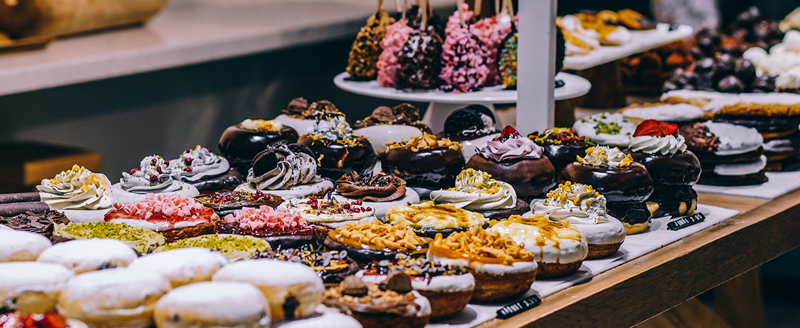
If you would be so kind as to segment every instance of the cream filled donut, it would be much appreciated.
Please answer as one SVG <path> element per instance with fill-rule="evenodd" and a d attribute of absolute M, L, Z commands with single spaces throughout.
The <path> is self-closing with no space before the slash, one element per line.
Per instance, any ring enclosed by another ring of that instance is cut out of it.
<path fill-rule="evenodd" d="M 549 192 L 546 199 L 536 201 L 532 207 L 532 215 L 545 217 L 553 221 L 567 221 L 587 239 L 589 249 L 587 259 L 595 259 L 605 257 L 615 253 L 622 244 L 626 237 L 625 228 L 619 220 L 607 214 L 605 197 L 596 192 L 591 186 L 567 181 L 556 189 Z"/>
<path fill-rule="evenodd" d="M 228 281 L 250 283 L 256 285 L 266 297 L 271 309 L 271 317 L 273 321 L 306 317 L 314 313 L 314 309 L 321 303 L 325 292 L 323 281 L 314 270 L 303 264 L 275 260 L 261 259 L 237 262 L 222 268 L 213 277 L 213 281 Z"/>
<path fill-rule="evenodd" d="M 325 307 L 322 310 L 310 317 L 296 320 L 284 321 L 278 324 L 275 328 L 361 328 L 362 326 L 357 320 L 350 316 L 341 313 L 335 310 Z"/>
<path fill-rule="evenodd" d="M 158 273 L 140 270 L 119 268 L 114 269 L 91 272 L 77 276 L 69 280 L 60 294 L 57 307 L 58 311 L 66 317 L 82 321 L 94 328 L 141 328 L 150 327 L 153 323 L 153 310 L 158 300 L 170 290 L 169 281 Z"/>
<path fill-rule="evenodd" d="M 12 263 L 0 263 L 0 309 L 30 313 L 44 313 L 54 311 L 59 293 L 68 280 L 73 277 L 74 273 L 59 265 L 34 262 L 16 262 Z"/>
<path fill-rule="evenodd" d="M 567 221 L 554 222 L 542 217 L 533 217 L 523 218 L 519 216 L 513 216 L 505 220 L 492 222 L 492 226 L 488 230 L 503 235 L 507 235 L 533 254 L 539 266 L 538 278 L 550 278 L 568 275 L 577 271 L 588 254 L 588 244 L 585 237 Z"/>
<path fill-rule="evenodd" d="M 41 253 L 52 245 L 50 241 L 45 237 L 39 234 L 9 229 L 0 229 L 0 262 L 27 261 L 35 261 Z"/>
<path fill-rule="evenodd" d="M 38 262 L 59 264 L 71 270 L 77 274 L 98 270 L 121 267 L 126 267 L 137 258 L 136 252 L 129 246 L 122 241 L 107 239 L 89 239 L 85 240 L 75 240 L 61 243 L 49 248 L 40 254 L 37 260 Z"/>
<path fill-rule="evenodd" d="M 205 281 L 210 281 L 214 274 L 222 267 L 228 263 L 228 259 L 221 253 L 205 248 L 182 248 L 156 253 L 136 259 L 128 267 L 132 269 L 141 269 L 156 272 L 162 275 L 169 280 L 173 288 L 198 282 Z"/>
<path fill-rule="evenodd" d="M 156 305 L 154 312 L 154 320 L 158 328 L 197 328 L 201 327 L 262 328 L 270 327 L 269 307 L 260 290 L 251 284 L 234 282 L 200 282 L 174 289 L 161 298 Z"/>

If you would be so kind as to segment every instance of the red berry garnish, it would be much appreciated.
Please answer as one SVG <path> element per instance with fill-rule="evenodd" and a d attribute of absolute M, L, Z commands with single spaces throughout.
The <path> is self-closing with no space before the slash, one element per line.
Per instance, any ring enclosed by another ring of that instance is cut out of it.
<path fill-rule="evenodd" d="M 165 180 L 162 178 L 160 180 L 159 178 L 159 183 L 164 183 Z"/>
<path fill-rule="evenodd" d="M 185 153 L 191 153 L 191 149 L 187 149 L 186 148 Z"/>
<path fill-rule="evenodd" d="M 154 165 L 158 164 L 157 163 L 157 159 L 155 158 L 154 158 L 151 160 L 151 164 Z"/>
<path fill-rule="evenodd" d="M 356 201 L 357 206 L 358 205 L 362 205 L 363 202 L 361 200 L 357 200 L 359 201 Z"/>
<path fill-rule="evenodd" d="M 135 168 L 133 169 L 128 173 L 132 175 L 133 175 L 140 170 L 137 168 Z"/>
<path fill-rule="evenodd" d="M 633 135 L 633 137 L 645 136 L 660 137 L 671 135 L 675 136 L 678 132 L 678 125 L 655 120 L 645 120 L 639 125 Z"/>
<path fill-rule="evenodd" d="M 149 178 L 150 182 L 156 182 L 158 180 L 158 176 L 154 175 L 151 175 Z"/>
<path fill-rule="evenodd" d="M 162 173 L 162 170 L 160 166 L 158 166 L 157 168 L 156 166 L 156 170 L 158 173 Z"/>
<path fill-rule="evenodd" d="M 168 161 L 164 161 L 164 165 L 167 166 L 171 165 L 170 164 L 170 162 Z"/>
<path fill-rule="evenodd" d="M 502 139 L 506 139 L 511 137 L 520 136 L 519 132 L 514 128 L 510 126 L 506 126 L 502 131 L 500 137 Z"/>
<path fill-rule="evenodd" d="M 186 172 L 191 172 L 194 170 L 190 167 L 185 167 L 184 170 Z"/>
<path fill-rule="evenodd" d="M 191 164 L 193 160 L 192 158 L 186 157 L 188 158 L 184 158 L 184 162 L 187 166 L 191 165 Z"/>
<path fill-rule="evenodd" d="M 372 208 L 371 207 L 367 207 L 366 210 L 367 212 L 372 211 Z"/>
<path fill-rule="evenodd" d="M 346 203 L 347 204 L 343 204 L 342 207 L 345 209 L 350 209 L 351 207 L 351 205 Z"/>

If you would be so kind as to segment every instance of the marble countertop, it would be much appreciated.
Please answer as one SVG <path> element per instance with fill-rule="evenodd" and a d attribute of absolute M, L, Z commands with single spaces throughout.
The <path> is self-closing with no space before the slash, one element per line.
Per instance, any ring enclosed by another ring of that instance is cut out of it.
<path fill-rule="evenodd" d="M 365 23 L 365 19 L 375 10 L 375 1 L 355 0 L 173 0 L 166 8 L 146 25 L 100 32 L 58 39 L 42 50 L 0 56 L 0 96 L 146 72 L 281 49 L 354 35 Z M 456 7 L 448 0 L 431 0 L 434 8 Z M 387 10 L 394 11 L 394 1 L 386 1 Z"/>

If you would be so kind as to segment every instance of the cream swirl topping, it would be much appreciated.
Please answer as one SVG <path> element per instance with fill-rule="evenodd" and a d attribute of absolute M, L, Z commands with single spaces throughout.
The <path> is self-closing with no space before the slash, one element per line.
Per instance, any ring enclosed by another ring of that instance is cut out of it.
<path fill-rule="evenodd" d="M 487 173 L 469 168 L 460 173 L 456 178 L 455 187 L 444 190 L 431 191 L 430 197 L 436 204 L 451 204 L 458 208 L 476 211 L 498 209 L 513 208 L 516 204 L 517 198 L 516 193 L 512 186 L 505 182 L 495 180 Z"/>
<path fill-rule="evenodd" d="M 596 146 L 594 147 L 590 147 L 586 149 L 586 156 L 584 157 L 577 156 L 578 163 L 584 165 L 611 168 L 626 168 L 632 166 L 633 160 L 631 156 L 622 152 L 617 148 L 611 148 L 604 146 Z"/>
<path fill-rule="evenodd" d="M 129 172 L 123 172 L 120 182 L 121 188 L 126 191 L 139 194 L 154 193 L 162 193 L 173 192 L 181 189 L 180 177 L 180 173 L 175 171 L 170 165 L 170 161 L 164 160 L 161 156 L 155 155 L 144 157 L 140 164 L 139 168 L 135 168 Z"/>
<path fill-rule="evenodd" d="M 480 154 L 484 157 L 500 162 L 504 160 L 509 160 L 521 158 L 536 159 L 541 158 L 544 149 L 540 146 L 535 144 L 532 140 L 518 135 L 514 135 L 506 138 L 496 138 L 488 142 L 486 146 L 480 150 Z"/>
<path fill-rule="evenodd" d="M 51 179 L 42 179 L 41 184 L 36 187 L 40 194 L 41 200 L 48 204 L 52 208 L 60 210 L 94 210 L 108 208 L 114 203 L 114 199 L 109 179 L 104 174 L 94 173 L 82 166 L 74 165 L 71 169 L 60 173 Z"/>
<path fill-rule="evenodd" d="M 317 164 L 315 158 L 309 154 L 304 152 L 291 149 L 289 145 L 285 143 L 279 143 L 269 147 L 273 153 L 273 158 L 276 162 L 273 168 L 265 173 L 256 176 L 254 169 L 250 167 L 246 181 L 259 190 L 284 190 L 299 184 L 306 184 L 321 181 L 317 174 Z M 259 163 L 254 162 L 254 167 Z"/>
<path fill-rule="evenodd" d="M 208 149 L 198 145 L 193 149 L 188 149 L 175 160 L 169 161 L 173 172 L 180 174 L 181 178 L 190 182 L 198 181 L 206 177 L 212 177 L 226 173 L 230 168 L 229 162 L 225 158 L 213 153 Z"/>
<path fill-rule="evenodd" d="M 542 216 L 554 221 L 560 221 L 564 220 L 576 224 L 593 224 L 606 223 L 606 199 L 592 188 L 592 186 L 578 183 L 572 183 L 568 181 L 557 188 L 547 193 L 546 199 L 536 201 L 532 207 L 533 214 L 536 216 Z"/>
<path fill-rule="evenodd" d="M 659 153 L 663 155 L 682 153 L 686 151 L 687 147 L 684 137 L 680 134 L 676 136 L 668 135 L 663 137 L 645 136 L 639 136 L 631 138 L 628 145 L 629 149 L 635 152 L 641 152 L 649 154 L 655 154 Z"/>
<path fill-rule="evenodd" d="M 326 140 L 335 141 L 342 141 L 347 140 L 353 137 L 353 131 L 352 129 L 343 116 L 336 116 L 329 119 L 319 119 L 314 125 L 312 135 L 319 136 Z"/>

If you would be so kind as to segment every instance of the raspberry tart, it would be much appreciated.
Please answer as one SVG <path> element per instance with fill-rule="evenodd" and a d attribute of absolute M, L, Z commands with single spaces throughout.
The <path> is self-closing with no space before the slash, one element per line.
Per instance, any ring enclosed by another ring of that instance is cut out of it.
<path fill-rule="evenodd" d="M 257 208 L 246 207 L 227 215 L 220 220 L 215 221 L 216 233 L 248 235 L 264 239 L 276 248 L 294 248 L 306 245 L 320 246 L 325 237 L 324 231 L 318 227 L 308 224 L 299 213 L 283 209 L 274 209 L 268 206 L 261 206 Z"/>
<path fill-rule="evenodd" d="M 168 242 L 214 233 L 214 220 L 219 218 L 213 209 L 204 206 L 200 203 L 191 198 L 187 198 L 179 195 L 148 194 L 143 200 L 126 205 L 115 203 L 114 208 L 106 214 L 104 219 L 106 222 L 123 223 L 133 226 L 146 228 L 154 231 L 163 233 Z"/>

